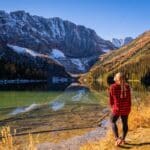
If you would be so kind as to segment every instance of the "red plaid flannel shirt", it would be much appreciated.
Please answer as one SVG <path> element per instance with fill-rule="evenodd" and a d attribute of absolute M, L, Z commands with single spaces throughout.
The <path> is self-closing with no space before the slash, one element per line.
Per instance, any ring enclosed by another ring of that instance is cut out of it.
<path fill-rule="evenodd" d="M 130 113 L 131 107 L 131 94 L 129 85 L 126 82 L 125 85 L 124 84 L 126 90 L 124 91 L 127 93 L 123 94 L 123 97 L 121 97 L 121 85 L 115 83 L 111 85 L 109 90 L 109 94 L 110 100 L 109 98 L 110 105 L 112 109 L 112 113 L 116 115 L 128 115 Z"/>

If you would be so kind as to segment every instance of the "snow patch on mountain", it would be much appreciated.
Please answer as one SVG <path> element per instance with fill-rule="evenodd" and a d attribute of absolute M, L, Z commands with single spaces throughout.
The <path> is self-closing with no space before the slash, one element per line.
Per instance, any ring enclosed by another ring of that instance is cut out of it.
<path fill-rule="evenodd" d="M 85 69 L 84 63 L 83 65 L 80 59 L 73 58 L 72 57 L 71 62 L 77 66 L 78 66 L 78 69 L 84 71 L 82 70 L 86 70 Z"/>
<path fill-rule="evenodd" d="M 106 53 L 110 51 L 110 49 L 104 48 L 106 49 L 102 49 L 102 51 Z"/>
<path fill-rule="evenodd" d="M 54 58 L 65 58 L 65 57 L 64 53 L 57 49 L 52 49 L 51 56 Z"/>
<path fill-rule="evenodd" d="M 40 56 L 40 54 L 36 52 L 35 52 L 32 50 L 25 48 L 14 45 L 8 44 L 6 45 L 13 50 L 18 53 L 28 54 L 34 57 L 39 56 Z"/>

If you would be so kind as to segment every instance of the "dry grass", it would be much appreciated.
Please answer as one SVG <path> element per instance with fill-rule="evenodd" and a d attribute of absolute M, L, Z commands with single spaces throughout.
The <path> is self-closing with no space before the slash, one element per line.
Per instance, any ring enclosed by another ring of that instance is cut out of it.
<path fill-rule="evenodd" d="M 131 113 L 129 117 L 129 124 L 130 130 L 134 130 L 140 127 L 142 128 L 146 128 L 150 127 L 150 104 L 146 103 L 148 104 L 141 103 L 140 104 L 133 106 Z"/>
<path fill-rule="evenodd" d="M 0 150 L 23 150 L 21 149 L 28 150 L 36 150 L 35 145 L 36 141 L 34 141 L 32 136 L 30 133 L 28 136 L 28 140 L 26 144 L 22 147 L 19 142 L 18 144 L 17 141 L 14 139 L 17 137 L 12 137 L 11 133 L 10 132 L 10 127 L 2 127 L 1 132 L 2 140 L 1 138 L 0 145 Z"/>
<path fill-rule="evenodd" d="M 80 150 L 121 150 L 125 149 L 138 150 L 150 150 L 150 111 L 150 103 L 149 101 L 150 97 L 147 97 L 147 100 L 144 100 L 146 101 L 139 104 L 134 105 L 132 108 L 132 110 L 129 117 L 129 130 L 126 141 L 127 139 L 128 144 L 122 145 L 120 146 L 122 147 L 115 147 L 114 144 L 114 140 L 113 135 L 111 129 L 109 129 L 106 136 L 99 141 L 96 141 L 92 143 L 87 143 L 80 148 Z M 119 124 L 119 134 L 121 130 L 121 127 Z"/>
<path fill-rule="evenodd" d="M 3 127 L 1 131 L 2 139 L 0 143 L 0 150 L 5 149 L 7 149 L 10 150 L 8 149 L 12 150 L 13 148 L 13 139 L 10 133 L 10 128 L 8 127 Z"/>
<path fill-rule="evenodd" d="M 90 129 L 79 129 L 67 131 L 60 131 L 48 133 L 36 134 L 34 135 L 30 134 L 22 136 L 13 136 L 10 133 L 10 127 L 2 127 L 1 134 L 3 138 L 2 139 L 0 142 L 0 150 L 36 150 L 36 145 L 42 143 L 46 142 L 50 142 L 57 143 L 61 141 L 75 136 L 75 135 L 78 136 L 82 135 L 92 130 L 92 128 Z"/>

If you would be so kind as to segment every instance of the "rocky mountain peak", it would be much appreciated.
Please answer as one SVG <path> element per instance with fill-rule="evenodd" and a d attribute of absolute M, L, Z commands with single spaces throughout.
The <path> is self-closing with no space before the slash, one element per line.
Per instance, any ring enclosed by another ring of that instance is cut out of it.
<path fill-rule="evenodd" d="M 133 41 L 133 38 L 131 37 L 125 37 L 124 39 L 120 39 L 114 38 L 112 39 L 112 43 L 118 48 L 122 47 L 123 46 L 128 44 Z"/>

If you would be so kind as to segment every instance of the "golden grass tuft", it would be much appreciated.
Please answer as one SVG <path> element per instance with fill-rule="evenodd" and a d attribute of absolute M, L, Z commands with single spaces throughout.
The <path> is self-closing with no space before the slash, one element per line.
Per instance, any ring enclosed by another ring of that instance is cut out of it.
<path fill-rule="evenodd" d="M 0 150 L 4 149 L 8 150 L 6 149 L 11 150 L 13 149 L 13 139 L 11 134 L 10 133 L 10 128 L 8 127 L 2 127 L 1 132 L 2 139 L 0 143 Z"/>
<path fill-rule="evenodd" d="M 18 138 L 14 136 L 14 137 L 12 136 L 10 131 L 10 127 L 6 126 L 4 127 L 2 127 L 1 132 L 1 138 L 2 136 L 0 143 L 0 150 L 18 150 L 22 149 L 22 148 L 19 143 L 16 142 L 15 138 Z M 24 149 L 31 150 L 36 150 L 35 145 L 36 140 L 33 140 L 33 138 L 31 134 L 29 134 L 28 137 L 28 144 L 27 142 L 25 147 L 24 145 Z M 15 131 L 14 132 L 15 134 Z"/>
<path fill-rule="evenodd" d="M 129 117 L 129 124 L 130 130 L 133 130 L 140 127 L 150 127 L 150 107 L 149 109 L 150 104 L 149 103 L 146 107 L 146 104 L 141 103 L 141 104 L 133 106 L 132 109 L 131 113 Z"/>

